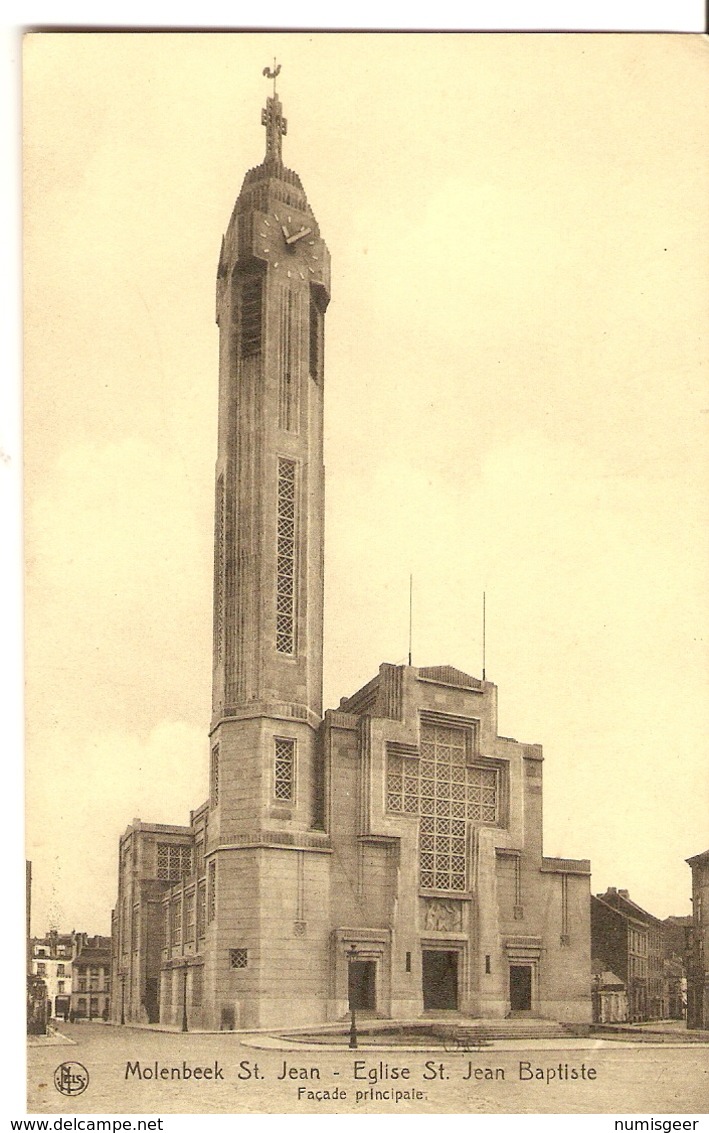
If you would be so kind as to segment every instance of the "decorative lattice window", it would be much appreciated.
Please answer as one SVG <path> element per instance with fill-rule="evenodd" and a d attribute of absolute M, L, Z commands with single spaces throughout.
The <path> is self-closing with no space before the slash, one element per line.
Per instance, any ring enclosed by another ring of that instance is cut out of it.
<path fill-rule="evenodd" d="M 295 768 L 295 740 L 275 737 L 274 778 L 274 796 L 276 800 L 289 802 L 293 800 L 294 796 Z"/>
<path fill-rule="evenodd" d="M 210 923 L 215 919 L 216 913 L 216 862 L 210 861 L 208 869 L 208 895 L 207 918 Z"/>
<path fill-rule="evenodd" d="M 217 807 L 219 800 L 219 745 L 215 745 L 212 749 L 211 754 L 210 785 L 210 804 L 212 808 Z"/>
<path fill-rule="evenodd" d="M 127 954 L 129 950 L 129 945 L 128 902 L 125 896 L 122 901 L 121 918 L 121 950 L 122 954 Z"/>
<path fill-rule="evenodd" d="M 241 293 L 241 357 L 247 357 L 259 354 L 261 350 L 262 330 L 262 288 L 261 279 L 244 282 Z"/>
<path fill-rule="evenodd" d="M 242 969 L 248 967 L 248 949 L 239 947 L 241 948 L 233 948 L 229 950 L 230 966 L 233 969 Z"/>
<path fill-rule="evenodd" d="M 138 949 L 139 941 L 139 904 L 133 906 L 131 926 L 131 948 L 134 952 Z M 94 973 L 94 969 L 92 969 L 91 974 L 93 977 Z M 98 971 L 94 974 L 98 975 Z"/>
<path fill-rule="evenodd" d="M 203 938 L 205 934 L 206 916 L 206 881 L 204 880 L 199 882 L 197 892 L 196 922 L 197 928 L 197 936 L 198 940 Z"/>
<path fill-rule="evenodd" d="M 192 847 L 187 845 L 168 843 L 157 843 L 157 877 L 162 880 L 176 881 L 190 875 L 192 867 Z"/>
<path fill-rule="evenodd" d="M 387 809 L 397 812 L 404 813 L 419 814 L 419 757 L 403 756 L 396 753 L 389 753 L 387 761 Z"/>
<path fill-rule="evenodd" d="M 170 904 L 165 904 L 163 908 L 164 913 L 163 918 L 163 948 L 169 949 L 171 944 L 170 939 Z"/>
<path fill-rule="evenodd" d="M 203 874 L 205 869 L 204 848 L 204 839 L 199 839 L 195 845 L 195 873 L 199 876 Z"/>
<path fill-rule="evenodd" d="M 276 648 L 279 653 L 293 655 L 295 651 L 296 561 L 296 466 L 294 461 L 279 457 L 277 483 L 277 567 L 276 590 Z"/>
<path fill-rule="evenodd" d="M 419 757 L 392 751 L 387 756 L 387 809 L 392 813 L 419 815 L 419 863 L 421 888 L 460 893 L 467 888 L 467 822 L 495 824 L 498 819 L 498 769 L 468 765 L 470 730 L 461 727 L 423 722 L 421 728 L 421 743 Z"/>

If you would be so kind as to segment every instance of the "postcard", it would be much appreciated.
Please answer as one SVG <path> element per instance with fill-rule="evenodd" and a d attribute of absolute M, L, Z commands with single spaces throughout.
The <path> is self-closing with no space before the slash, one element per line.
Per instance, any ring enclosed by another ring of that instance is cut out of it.
<path fill-rule="evenodd" d="M 176 1114 L 699 1114 L 707 1105 L 709 844 L 707 759 L 707 190 L 706 41 L 694 35 L 36 32 L 24 35 L 24 217 L 28 1103 L 30 1113 L 140 1115 L 141 1129 Z"/>

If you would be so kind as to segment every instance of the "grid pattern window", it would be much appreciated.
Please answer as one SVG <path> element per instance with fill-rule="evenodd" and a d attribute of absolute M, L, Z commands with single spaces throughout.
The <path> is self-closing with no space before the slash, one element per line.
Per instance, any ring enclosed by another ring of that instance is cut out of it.
<path fill-rule="evenodd" d="M 242 969 L 248 967 L 248 951 L 246 948 L 240 947 L 230 949 L 230 967 L 233 969 Z"/>
<path fill-rule="evenodd" d="M 163 948 L 169 949 L 171 945 L 170 934 L 170 905 L 166 904 L 164 907 L 163 926 Z"/>
<path fill-rule="evenodd" d="M 65 966 L 62 962 L 57 965 L 57 977 L 65 977 Z"/>
<path fill-rule="evenodd" d="M 274 771 L 274 796 L 276 800 L 290 802 L 294 800 L 295 768 L 295 740 L 276 737 L 275 742 Z"/>
<path fill-rule="evenodd" d="M 208 871 L 208 896 L 207 915 L 209 924 L 215 919 L 216 913 L 216 862 L 210 861 Z"/>
<path fill-rule="evenodd" d="M 37 964 L 37 969 L 36 969 L 38 977 L 42 977 L 46 976 L 46 964 L 41 962 Z"/>
<path fill-rule="evenodd" d="M 296 575 L 296 462 L 279 457 L 277 480 L 277 568 L 276 591 L 276 648 L 279 653 L 289 655 L 295 654 Z"/>
<path fill-rule="evenodd" d="M 198 876 L 203 875 L 205 867 L 204 846 L 204 840 L 201 839 L 196 842 L 195 849 L 195 871 Z"/>
<path fill-rule="evenodd" d="M 395 753 L 389 753 L 387 759 L 387 809 L 400 813 L 419 814 L 419 757 L 406 756 Z"/>
<path fill-rule="evenodd" d="M 138 949 L 138 941 L 139 937 L 138 933 L 139 919 L 139 905 L 135 904 L 133 907 L 131 925 L 131 949 L 134 951 Z"/>
<path fill-rule="evenodd" d="M 245 282 L 242 287 L 241 296 L 241 357 L 248 357 L 260 354 L 262 342 L 262 288 L 261 279 Z"/>
<path fill-rule="evenodd" d="M 202 880 L 198 885 L 197 891 L 196 918 L 197 936 L 198 940 L 203 938 L 205 934 L 206 918 L 206 881 Z"/>
<path fill-rule="evenodd" d="M 210 793 L 210 804 L 213 809 L 219 804 L 219 745 L 215 745 L 212 749 L 211 754 Z"/>
<path fill-rule="evenodd" d="M 192 846 L 168 843 L 157 843 L 157 878 L 163 880 L 178 881 L 185 877 L 190 875 L 192 868 Z"/>
<path fill-rule="evenodd" d="M 420 883 L 422 888 L 461 893 L 467 888 L 467 834 L 469 822 L 495 824 L 498 819 L 498 769 L 468 765 L 469 731 L 462 727 L 422 722 L 419 758 L 390 751 L 387 761 L 387 810 L 393 813 L 419 815 L 419 855 Z"/>

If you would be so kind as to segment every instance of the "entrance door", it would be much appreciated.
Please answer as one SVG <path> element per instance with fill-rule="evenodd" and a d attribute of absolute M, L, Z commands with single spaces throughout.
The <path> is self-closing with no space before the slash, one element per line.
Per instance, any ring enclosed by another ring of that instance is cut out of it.
<path fill-rule="evenodd" d="M 350 961 L 348 965 L 348 996 L 350 1009 L 354 1008 L 358 1011 L 374 1011 L 376 1007 L 376 961 Z"/>
<path fill-rule="evenodd" d="M 510 965 L 510 1006 L 512 1011 L 531 1011 L 532 1005 L 532 965 Z"/>
<path fill-rule="evenodd" d="M 422 954 L 422 973 L 424 1010 L 458 1010 L 458 951 L 437 950 L 424 950 Z"/>

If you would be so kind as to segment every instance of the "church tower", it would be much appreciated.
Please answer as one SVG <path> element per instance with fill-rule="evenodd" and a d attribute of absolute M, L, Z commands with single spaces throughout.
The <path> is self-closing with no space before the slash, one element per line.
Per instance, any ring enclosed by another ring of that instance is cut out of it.
<path fill-rule="evenodd" d="M 217 278 L 217 321 L 220 333 L 219 431 L 216 476 L 215 542 L 213 724 L 232 716 L 283 714 L 317 725 L 322 711 L 323 525 L 324 487 L 322 447 L 324 314 L 329 300 L 329 256 L 298 175 L 283 165 L 281 149 L 287 126 L 275 91 L 261 115 L 267 132 L 265 161 L 247 172 L 222 245 Z"/>
<path fill-rule="evenodd" d="M 305 908 L 308 889 L 327 892 L 322 769 L 318 736 L 322 707 L 324 466 L 323 461 L 323 387 L 324 317 L 329 298 L 329 255 L 298 175 L 282 163 L 282 140 L 288 127 L 274 84 L 274 90 L 261 114 L 267 141 L 264 162 L 247 172 L 222 243 L 217 275 L 216 319 L 219 329 L 219 411 L 215 503 L 213 690 L 207 860 L 207 996 L 225 1016 L 211 1021 L 217 1026 L 268 1021 L 270 994 L 279 998 L 283 963 L 296 970 L 308 967 Z"/>

